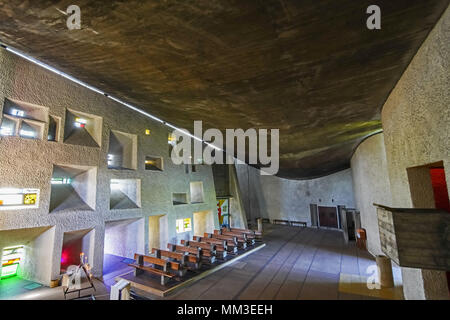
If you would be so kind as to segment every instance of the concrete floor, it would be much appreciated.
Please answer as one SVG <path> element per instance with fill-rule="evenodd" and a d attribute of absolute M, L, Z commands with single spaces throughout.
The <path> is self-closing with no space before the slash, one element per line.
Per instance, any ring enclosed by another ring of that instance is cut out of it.
<path fill-rule="evenodd" d="M 13 277 L 0 280 L 0 300 L 4 300 L 14 296 L 27 294 L 43 286 L 39 284 L 28 280 L 26 280 L 21 278 L 17 276 Z"/>
<path fill-rule="evenodd" d="M 134 270 L 135 269 L 129 266 L 128 267 L 128 263 L 132 263 L 132 260 L 127 258 L 114 255 L 110 254 L 105 254 L 103 264 L 103 284 L 109 292 L 111 286 L 116 283 L 115 279 L 116 277 Z"/>
<path fill-rule="evenodd" d="M 197 300 L 216 299 L 220 300 L 243 299 L 343 299 L 357 299 L 361 300 L 382 298 L 387 299 L 403 299 L 399 268 L 394 267 L 394 277 L 396 285 L 395 289 L 368 290 L 366 285 L 367 267 L 375 264 L 375 260 L 368 252 L 357 249 L 354 244 L 345 245 L 340 231 L 275 225 L 265 225 L 264 240 L 266 247 L 210 275 L 199 281 L 178 290 L 164 299 L 178 299 Z M 110 256 L 106 258 L 108 265 L 121 265 L 117 270 L 107 270 L 103 282 L 95 281 L 97 291 L 95 295 L 97 299 L 108 299 L 109 286 L 113 283 L 113 277 L 123 271 L 122 257 Z M 61 287 L 51 289 L 43 287 L 35 289 L 28 293 L 21 293 L 16 296 L 9 296 L 8 299 L 64 299 Z M 145 294 L 146 298 L 157 299 L 161 298 Z"/>
<path fill-rule="evenodd" d="M 402 299 L 401 279 L 399 269 L 394 267 L 394 275 L 396 286 L 392 293 L 384 290 L 368 290 L 366 284 L 368 266 L 375 264 L 375 260 L 368 252 L 357 249 L 354 244 L 345 245 L 340 231 L 274 225 L 264 225 L 265 229 L 264 238 L 267 246 L 253 254 L 187 287 L 181 289 L 165 299 L 217 299 L 221 300 L 238 299 L 357 299 L 391 298 Z M 355 276 L 363 282 L 356 286 L 343 286 L 341 282 L 351 275 Z M 365 290 L 361 289 L 362 284 Z"/>
<path fill-rule="evenodd" d="M 17 279 L 16 285 L 8 287 L 8 292 L 4 291 L 3 294 L 1 293 L 2 287 L 0 284 L 0 300 L 64 300 L 64 296 L 62 287 L 51 288 L 42 286 L 38 288 L 31 290 L 23 290 L 23 284 L 25 280 L 21 279 Z M 96 292 L 92 289 L 82 291 L 81 296 L 89 297 L 92 293 L 94 295 L 96 300 L 109 300 L 109 293 L 107 289 L 100 280 L 94 279 L 94 284 L 96 288 Z M 72 293 L 67 295 L 67 300 L 79 297 L 77 293 Z M 86 287 L 86 283 L 82 283 L 82 287 Z"/>

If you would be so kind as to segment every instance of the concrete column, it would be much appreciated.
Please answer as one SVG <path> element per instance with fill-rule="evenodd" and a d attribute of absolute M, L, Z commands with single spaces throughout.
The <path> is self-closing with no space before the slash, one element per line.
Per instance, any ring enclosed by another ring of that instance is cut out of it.
<path fill-rule="evenodd" d="M 379 275 L 379 282 L 382 287 L 386 288 L 390 288 L 394 287 L 394 283 L 392 269 L 391 261 L 388 257 L 381 255 L 377 255 L 376 257 L 376 261 L 378 269 Z"/>
<path fill-rule="evenodd" d="M 258 218 L 257 221 L 257 228 L 258 232 L 262 232 L 263 230 L 262 218 Z"/>

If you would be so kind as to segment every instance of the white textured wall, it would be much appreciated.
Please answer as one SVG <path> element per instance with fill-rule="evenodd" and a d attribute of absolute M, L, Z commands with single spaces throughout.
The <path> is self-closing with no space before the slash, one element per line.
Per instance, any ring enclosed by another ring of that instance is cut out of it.
<path fill-rule="evenodd" d="M 321 178 L 306 180 L 290 180 L 281 178 L 274 176 L 261 176 L 259 170 L 243 164 L 237 164 L 236 168 L 242 199 L 247 217 L 253 220 L 259 217 L 273 219 L 279 219 L 305 221 L 309 226 L 311 222 L 310 209 L 310 204 L 314 203 L 320 206 L 334 206 L 343 205 L 349 208 L 354 208 L 352 180 L 352 174 L 351 169 L 344 170 Z"/>
<path fill-rule="evenodd" d="M 101 148 L 96 148 L 65 144 L 63 140 L 64 129 L 60 131 L 59 142 L 23 139 L 15 137 L 0 137 L 0 187 L 35 188 L 41 189 L 39 209 L 0 211 L 0 230 L 9 230 L 38 227 L 54 226 L 54 238 L 51 261 L 51 277 L 55 278 L 59 275 L 63 236 L 64 232 L 88 229 L 95 229 L 93 258 L 90 262 L 95 276 L 102 276 L 102 271 L 105 230 L 105 221 L 109 221 L 147 217 L 153 215 L 167 215 L 167 232 L 162 236 L 173 241 L 191 237 L 193 232 L 175 234 L 175 219 L 193 217 L 193 212 L 208 210 L 215 210 L 216 204 L 214 185 L 211 166 L 197 166 L 197 172 L 185 174 L 184 166 L 176 166 L 171 162 L 168 152 L 168 128 L 122 106 L 104 96 L 91 91 L 29 62 L 0 49 L 0 118 L 5 97 L 49 108 L 49 114 L 61 118 L 61 125 L 65 124 L 66 108 L 102 117 Z M 89 196 L 95 196 L 95 211 L 72 211 L 56 213 L 49 213 L 51 179 L 53 164 L 97 167 L 95 192 L 89 190 Z M 137 135 L 137 153 L 138 165 L 137 170 L 107 170 L 107 157 L 110 129 Z M 141 197 L 142 207 L 137 209 L 109 210 L 110 179 L 141 179 Z M 204 190 L 204 203 L 172 206 L 171 192 L 184 192 L 189 194 L 189 181 L 202 181 Z M 144 160 L 147 155 L 160 156 L 164 158 L 165 167 L 163 172 L 145 171 Z M 148 217 L 145 221 L 143 247 L 148 251 L 149 232 Z M 145 129 L 151 129 L 151 136 L 145 136 Z M 31 276 L 32 279 L 48 285 L 45 281 Z M 218 226 L 218 218 L 214 217 L 215 226 Z"/>
<path fill-rule="evenodd" d="M 386 154 L 392 193 L 393 207 L 412 207 L 411 197 L 406 168 L 423 165 L 443 160 L 446 173 L 447 182 L 450 186 L 450 51 L 450 7 L 445 12 L 419 50 L 387 100 L 382 111 L 382 122 L 385 136 Z M 404 291 L 406 299 L 441 298 L 448 298 L 448 290 L 444 272 L 434 271 L 423 271 L 404 268 L 403 273 Z"/>
<path fill-rule="evenodd" d="M 203 237 L 205 232 L 206 233 L 213 233 L 214 229 L 213 221 L 214 223 L 213 215 L 213 211 L 209 210 L 207 211 L 195 212 L 194 214 L 194 218 L 193 222 L 194 226 L 194 234 Z"/>
<path fill-rule="evenodd" d="M 369 242 L 371 250 L 377 250 L 377 238 L 371 234 L 376 232 L 376 214 L 369 203 L 376 202 L 389 205 L 390 200 L 393 207 L 409 208 L 413 206 L 407 172 L 407 168 L 425 165 L 443 160 L 448 186 L 450 181 L 450 56 L 449 49 L 450 45 L 450 9 L 448 8 L 423 44 L 388 98 L 382 110 L 382 122 L 384 133 L 384 146 L 382 145 L 383 135 L 379 134 L 364 141 L 357 149 L 352 159 L 352 168 L 354 177 L 356 205 L 361 211 L 363 223 L 368 230 Z M 404 295 L 406 299 L 448 299 L 448 290 L 444 272 L 406 268 L 402 268 Z M 386 168 L 388 175 L 389 187 L 386 183 Z M 390 195 L 386 192 L 390 188 Z"/>
<path fill-rule="evenodd" d="M 135 253 L 145 254 L 144 248 L 145 238 L 144 240 L 145 228 L 145 223 L 144 218 L 136 220 L 126 220 L 118 222 L 110 222 L 105 224 L 105 235 L 104 252 L 110 254 L 129 258 L 133 258 Z"/>
<path fill-rule="evenodd" d="M 387 206 L 391 206 L 391 194 L 387 166 L 383 132 L 368 138 L 360 144 L 351 159 L 351 165 L 353 176 L 353 185 L 356 208 L 360 211 L 361 217 L 361 224 L 367 233 L 367 243 L 369 252 L 373 255 L 382 254 L 380 240 L 376 208 L 372 203 L 382 204 Z"/>

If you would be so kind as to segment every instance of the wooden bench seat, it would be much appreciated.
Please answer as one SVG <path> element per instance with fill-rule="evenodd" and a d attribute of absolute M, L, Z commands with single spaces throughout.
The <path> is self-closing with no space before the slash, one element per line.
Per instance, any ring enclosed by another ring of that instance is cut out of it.
<path fill-rule="evenodd" d="M 256 240 L 254 235 L 238 232 L 232 231 L 228 231 L 228 229 L 224 228 L 220 230 L 214 230 L 214 233 L 217 234 L 221 234 L 226 235 L 235 236 L 242 241 L 247 243 L 250 245 L 254 245 Z"/>
<path fill-rule="evenodd" d="M 204 233 L 204 237 L 207 238 L 222 240 L 226 241 L 227 247 L 227 251 L 232 253 L 234 254 L 238 252 L 238 248 L 241 247 L 236 237 L 227 236 L 223 235 L 218 235 L 214 234 Z"/>
<path fill-rule="evenodd" d="M 152 252 L 151 253 L 157 258 L 163 259 L 168 261 L 169 265 L 170 268 L 177 271 L 177 272 L 180 277 L 184 276 L 187 270 L 186 269 L 186 260 L 187 258 L 185 254 L 176 252 L 163 250 L 154 248 L 152 248 Z"/>
<path fill-rule="evenodd" d="M 181 240 L 181 244 L 185 246 L 186 247 L 190 247 L 194 249 L 201 249 L 202 251 L 202 260 L 207 262 L 210 263 L 214 263 L 216 260 L 216 245 L 214 244 L 195 241 Z"/>
<path fill-rule="evenodd" d="M 168 272 L 166 272 L 162 270 L 147 266 L 143 265 L 135 264 L 137 263 L 131 263 L 133 264 L 128 264 L 128 265 L 137 269 L 141 269 L 141 270 L 145 271 L 158 275 L 170 278 L 172 278 L 176 276 Z"/>
<path fill-rule="evenodd" d="M 226 229 L 232 232 L 243 233 L 244 233 L 248 235 L 252 236 L 257 240 L 261 239 L 262 235 L 262 233 L 258 231 L 249 229 L 231 228 Z"/>
<path fill-rule="evenodd" d="M 228 246 L 232 246 L 233 247 L 237 246 L 238 242 L 237 237 L 235 237 L 223 235 L 213 233 L 213 234 L 208 233 L 204 233 L 204 237 L 207 238 L 214 238 L 226 241 Z"/>
<path fill-rule="evenodd" d="M 166 278 L 173 278 L 176 280 L 180 280 L 176 276 L 167 270 L 172 267 L 179 268 L 179 264 L 175 263 L 171 263 L 163 259 L 143 255 L 135 253 L 134 257 L 135 263 L 129 264 L 128 265 L 134 268 L 135 276 L 137 276 L 145 271 L 159 276 L 161 277 L 161 285 L 165 285 Z M 143 263 L 148 263 L 153 265 L 156 267 L 147 266 Z M 156 268 L 158 265 L 161 269 Z"/>
<path fill-rule="evenodd" d="M 301 226 L 306 227 L 307 225 L 307 223 L 303 221 L 290 221 L 290 225 L 293 226 Z"/>
<path fill-rule="evenodd" d="M 198 247 L 194 247 L 182 246 L 168 243 L 170 244 L 166 245 L 168 246 L 169 251 L 181 253 L 185 255 L 188 262 L 193 264 L 195 269 L 199 269 L 201 267 L 202 261 L 202 248 Z"/>
<path fill-rule="evenodd" d="M 227 228 L 223 227 L 223 228 L 219 230 L 214 230 L 216 231 L 214 232 L 219 231 L 223 234 L 228 234 L 243 238 L 247 240 L 252 239 L 253 239 L 256 237 L 254 233 L 255 232 L 246 232 L 240 231 L 236 229 L 231 230 L 231 228 Z"/>
<path fill-rule="evenodd" d="M 215 255 L 216 251 L 216 246 L 215 244 L 200 242 L 192 240 L 181 240 L 181 243 L 182 245 L 196 248 L 200 248 L 202 249 L 202 253 L 203 255 L 207 255 L 208 253 L 212 255 Z"/>
<path fill-rule="evenodd" d="M 289 225 L 290 225 L 290 224 L 289 220 L 275 219 L 273 221 L 273 225 L 274 224 Z"/>
<path fill-rule="evenodd" d="M 229 246 L 232 247 L 237 247 L 242 249 L 246 249 L 247 247 L 247 241 L 244 239 L 240 237 L 232 235 L 221 234 L 220 230 L 214 230 L 214 233 L 212 234 L 205 233 L 204 236 L 207 237 L 215 238 L 227 241 Z"/>
<path fill-rule="evenodd" d="M 228 248 L 229 248 L 226 241 L 224 240 L 217 239 L 204 237 L 195 236 L 193 237 L 194 241 L 196 241 L 201 242 L 209 244 L 214 244 L 216 247 L 216 257 L 219 258 L 224 259 L 227 255 Z"/>

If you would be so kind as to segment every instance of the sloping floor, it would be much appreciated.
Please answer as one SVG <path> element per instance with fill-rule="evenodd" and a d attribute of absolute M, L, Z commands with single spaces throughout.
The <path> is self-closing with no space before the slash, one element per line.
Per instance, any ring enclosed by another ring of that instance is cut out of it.
<path fill-rule="evenodd" d="M 35 288 L 37 285 L 36 283 L 19 278 L 16 278 L 14 282 L 1 284 L 2 280 L 0 282 L 0 300 L 64 300 L 64 296 L 62 287 L 51 288 L 43 286 Z M 82 291 L 81 296 L 88 298 L 92 295 L 94 295 L 96 300 L 109 300 L 109 292 L 100 280 L 94 279 L 94 284 L 97 290 L 90 289 Z M 78 293 L 71 293 L 67 295 L 67 300 L 78 298 Z M 86 281 L 82 281 L 82 287 L 87 287 Z"/>
<path fill-rule="evenodd" d="M 221 300 L 238 299 L 358 299 L 362 300 L 380 298 L 389 299 L 402 299 L 401 279 L 398 268 L 394 268 L 394 276 L 397 288 L 387 290 L 367 289 L 366 280 L 369 275 L 366 271 L 369 266 L 376 264 L 374 259 L 368 252 L 357 249 L 354 244 L 345 245 L 342 235 L 339 231 L 276 225 L 265 225 L 264 240 L 266 247 L 234 264 L 219 271 L 186 288 L 181 289 L 165 299 L 217 299 Z M 353 286 L 348 284 L 348 278 L 353 275 Z M 355 284 L 355 277 L 363 282 Z"/>
<path fill-rule="evenodd" d="M 125 257 L 109 254 L 105 254 L 103 262 L 103 283 L 110 291 L 110 287 L 116 283 L 114 279 L 118 276 L 128 273 L 135 269 L 127 265 L 135 260 L 128 259 Z"/>
<path fill-rule="evenodd" d="M 40 287 L 42 287 L 40 284 L 24 279 L 18 276 L 13 277 L 0 280 L 0 300 L 8 299 L 9 297 L 14 296 L 30 293 L 31 291 L 35 290 Z"/>

